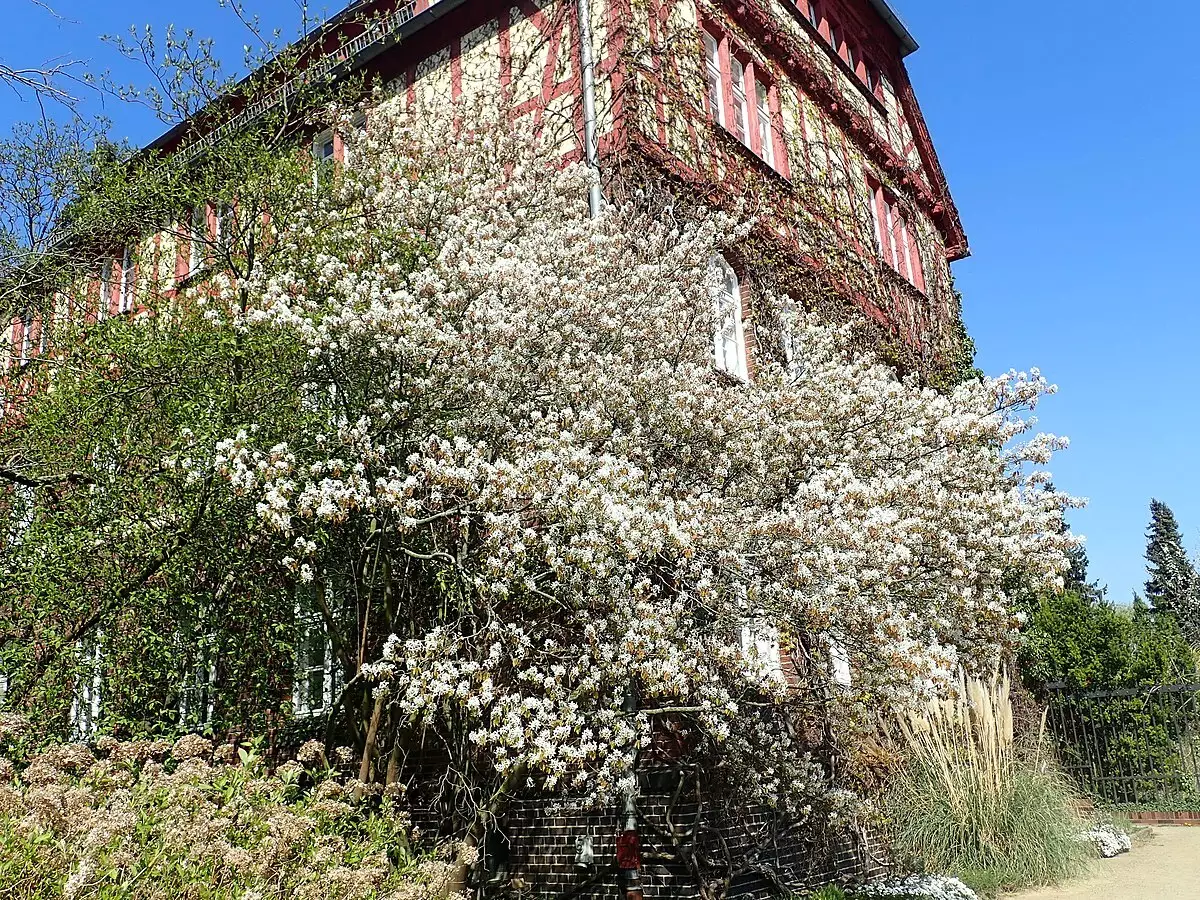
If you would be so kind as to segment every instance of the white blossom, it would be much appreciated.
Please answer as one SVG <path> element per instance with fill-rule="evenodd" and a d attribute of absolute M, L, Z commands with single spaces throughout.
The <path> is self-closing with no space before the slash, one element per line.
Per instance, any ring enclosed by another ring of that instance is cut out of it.
<path fill-rule="evenodd" d="M 683 223 L 662 221 L 634 206 L 608 206 L 597 220 L 587 218 L 588 169 L 554 165 L 533 135 L 496 120 L 462 128 L 463 109 L 406 111 L 390 100 L 374 110 L 336 196 L 271 221 L 279 263 L 251 275 L 244 321 L 233 302 L 237 285 L 221 286 L 213 306 L 238 327 L 282 330 L 300 343 L 317 371 L 350 373 L 313 398 L 314 430 L 268 447 L 245 427 L 215 446 L 207 465 L 236 492 L 254 499 L 261 524 L 293 540 L 287 565 L 307 580 L 323 533 L 364 519 L 386 520 L 417 558 L 447 571 L 470 606 L 405 640 L 395 636 L 363 671 L 398 713 L 421 726 L 454 716 L 469 727 L 469 740 L 501 775 L 523 773 L 545 787 L 605 799 L 633 789 L 633 766 L 665 722 L 681 723 L 693 745 L 716 754 L 745 779 L 746 798 L 807 811 L 829 788 L 789 722 L 794 694 L 767 657 L 738 639 L 749 621 L 796 642 L 837 640 L 853 661 L 855 690 L 880 702 L 904 703 L 943 686 L 960 664 L 989 666 L 1017 629 L 1004 588 L 1011 573 L 1036 586 L 1054 586 L 1076 539 L 1062 529 L 1062 513 L 1075 502 L 1052 489 L 1042 468 L 1065 441 L 1031 432 L 1037 400 L 1054 390 L 1037 370 L 964 383 L 944 394 L 850 349 L 851 329 L 820 324 L 783 297 L 762 302 L 786 311 L 797 368 L 763 353 L 752 383 L 735 383 L 713 368 L 710 257 L 745 233 L 746 225 L 716 212 Z M 640 710 L 625 708 L 634 685 Z M 453 536 L 467 551 L 446 550 Z"/>

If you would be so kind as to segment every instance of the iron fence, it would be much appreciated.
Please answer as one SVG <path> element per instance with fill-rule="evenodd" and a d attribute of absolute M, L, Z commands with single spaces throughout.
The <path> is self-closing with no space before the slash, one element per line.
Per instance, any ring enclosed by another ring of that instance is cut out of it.
<path fill-rule="evenodd" d="M 1067 774 L 1096 799 L 1118 805 L 1166 808 L 1196 807 L 1200 800 L 1200 682 L 1099 691 L 1072 691 L 1062 685 L 1051 685 L 1048 700 L 1047 725 L 1056 741 L 1060 761 Z"/>

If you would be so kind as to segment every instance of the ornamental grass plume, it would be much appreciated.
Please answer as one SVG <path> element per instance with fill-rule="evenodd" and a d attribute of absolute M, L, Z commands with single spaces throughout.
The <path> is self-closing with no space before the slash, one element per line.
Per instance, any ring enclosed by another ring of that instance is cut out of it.
<path fill-rule="evenodd" d="M 252 752 L 244 750 L 237 764 L 221 762 L 225 755 L 203 738 L 188 735 L 162 755 L 162 742 L 118 742 L 108 737 L 97 754 L 82 745 L 49 746 L 18 767 L 0 758 L 0 845 L 0 896 L 8 900 L 82 900 L 86 898 L 166 900 L 182 897 L 234 900 L 252 897 L 306 900 L 428 900 L 442 896 L 452 867 L 442 858 L 412 850 L 409 816 L 388 797 L 351 805 L 330 798 L 344 796 L 337 771 L 286 763 L 273 772 Z"/>
<path fill-rule="evenodd" d="M 1055 882 L 1080 871 L 1086 854 L 1077 836 L 1083 830 L 1068 785 L 1041 750 L 1041 735 L 1031 749 L 1022 748 L 1014 736 L 1009 677 L 1002 671 L 982 680 L 960 673 L 956 692 L 899 715 L 900 732 L 903 736 L 905 763 L 885 795 L 896 849 L 918 861 L 927 871 L 951 873 L 985 892 Z"/>

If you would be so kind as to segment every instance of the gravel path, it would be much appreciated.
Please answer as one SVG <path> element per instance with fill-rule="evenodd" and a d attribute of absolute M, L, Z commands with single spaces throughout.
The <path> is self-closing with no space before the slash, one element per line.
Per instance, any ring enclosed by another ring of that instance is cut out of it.
<path fill-rule="evenodd" d="M 1090 875 L 1058 888 L 1039 889 L 1005 896 L 1005 900 L 1200 900 L 1200 827 L 1164 827 L 1155 827 L 1148 839 L 1137 840 L 1132 851 L 1110 860 L 1101 860 L 1093 864 Z"/>

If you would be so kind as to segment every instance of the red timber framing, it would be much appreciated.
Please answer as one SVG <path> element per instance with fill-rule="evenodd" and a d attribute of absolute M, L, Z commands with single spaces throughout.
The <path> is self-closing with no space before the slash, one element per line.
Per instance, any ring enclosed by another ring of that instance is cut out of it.
<path fill-rule="evenodd" d="M 945 241 L 945 256 L 950 262 L 969 256 L 965 233 L 901 58 L 902 51 L 896 38 L 882 23 L 873 21 L 865 0 L 852 4 L 829 0 L 818 0 L 818 27 L 812 25 L 809 0 L 780 0 L 784 8 L 791 10 L 802 25 L 812 32 L 846 71 L 862 82 L 863 93 L 878 103 L 874 89 L 849 66 L 843 51 L 834 53 L 828 23 L 835 14 L 843 35 L 848 32 L 851 21 L 864 57 L 871 59 L 879 72 L 889 75 L 925 170 L 916 172 L 900 153 L 879 139 L 869 119 L 847 105 L 833 80 L 818 66 L 800 40 L 782 27 L 771 10 L 770 0 L 738 0 L 728 3 L 718 1 L 722 14 L 752 37 L 760 46 L 769 47 L 774 61 L 802 94 L 816 103 L 885 177 L 907 192 L 934 222 Z M 845 37 L 838 37 L 839 47 L 844 47 Z"/>
<path fill-rule="evenodd" d="M 765 68 L 713 21 L 705 21 L 702 26 L 702 40 L 704 45 L 706 85 L 705 98 L 706 111 L 710 119 L 727 130 L 769 166 L 786 178 L 790 176 L 787 147 L 783 137 L 782 118 L 779 90 Z"/>
<path fill-rule="evenodd" d="M 785 134 L 784 100 L 808 101 L 822 111 L 815 140 L 853 146 L 867 163 L 868 171 L 908 206 L 928 217 L 941 237 L 939 250 L 951 261 L 968 255 L 966 239 L 902 61 L 909 48 L 877 11 L 883 0 L 699 0 L 702 34 L 697 36 L 696 61 L 702 64 L 711 48 L 715 78 L 705 102 L 710 123 L 687 121 L 688 131 L 707 126 L 720 135 L 723 154 L 786 185 L 794 169 L 808 169 L 810 159 L 789 157 L 789 138 L 811 141 L 803 114 L 791 126 L 802 134 Z M 451 98 L 471 89 L 464 82 L 464 44 L 486 25 L 495 48 L 500 94 L 512 103 L 514 116 L 529 116 L 541 127 L 548 109 L 580 93 L 577 5 L 566 0 L 361 0 L 306 40 L 313 64 L 341 66 L 344 71 L 359 70 L 416 98 L 418 79 L 434 57 L 444 58 Z M 741 177 L 714 177 L 712 172 L 691 167 L 670 151 L 662 99 L 656 96 L 656 133 L 642 134 L 633 104 L 635 79 L 624 49 L 635 27 L 648 26 L 651 43 L 656 44 L 674 6 L 672 0 L 591 0 L 603 24 L 604 42 L 597 60 L 597 80 L 608 87 L 610 117 L 598 140 L 602 161 L 637 151 L 714 199 L 737 192 Z M 269 97 L 226 110 L 220 120 L 208 112 L 160 137 L 149 149 L 180 153 L 212 132 L 234 127 L 269 104 Z M 98 271 L 92 289 L 96 314 L 117 313 L 128 304 L 137 269 L 123 258 L 113 260 L 104 307 L 98 306 L 104 282 Z M 528 88 L 529 72 L 515 72 L 515 28 L 532 25 L 546 49 L 535 79 L 541 90 L 515 98 L 518 82 Z M 814 45 L 827 51 L 832 65 L 854 79 L 871 110 L 871 118 L 847 102 L 835 74 L 813 57 Z M 196 268 L 186 241 L 181 243 L 167 295 Z M 911 246 L 912 265 L 891 264 L 920 291 L 927 276 Z M 891 321 L 883 311 L 858 298 L 868 316 L 891 328 L 907 332 L 906 323 Z M 882 98 L 885 78 L 893 88 L 900 115 L 889 122 Z M 916 154 L 879 134 L 881 120 L 895 139 L 906 123 Z M 574 103 L 575 148 L 564 153 L 567 160 L 582 158 L 582 120 Z M 652 59 L 635 74 L 654 89 L 662 61 Z M 17 358 L 27 334 L 17 321 L 10 332 L 10 361 Z M 217 210 L 203 210 L 203 227 L 215 234 Z M 342 135 L 333 133 L 333 156 L 344 158 Z M 820 271 L 820 261 L 807 259 L 796 250 L 801 262 Z M 649 22 L 635 23 L 633 16 L 646 14 Z M 854 235 L 842 234 L 847 243 L 861 240 Z"/>

